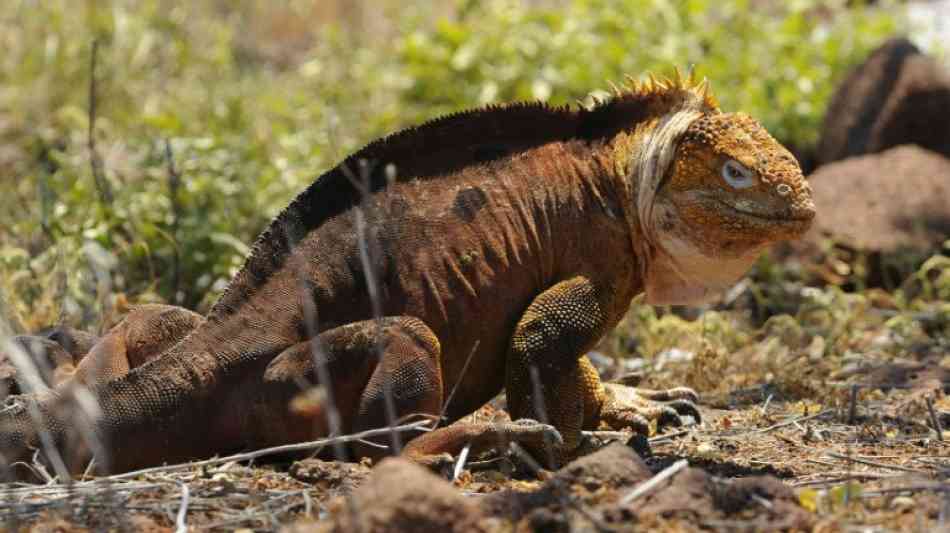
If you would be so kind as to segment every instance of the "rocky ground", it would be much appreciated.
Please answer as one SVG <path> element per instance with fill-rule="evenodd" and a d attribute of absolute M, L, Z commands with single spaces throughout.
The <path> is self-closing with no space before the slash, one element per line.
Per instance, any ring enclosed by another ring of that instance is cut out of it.
<path fill-rule="evenodd" d="M 933 531 L 946 526 L 945 474 L 950 463 L 950 431 L 939 435 L 930 428 L 926 411 L 915 407 L 923 389 L 860 392 L 854 402 L 781 402 L 770 398 L 727 409 L 704 408 L 705 425 L 650 438 L 650 454 L 643 453 L 642 443 L 613 442 L 555 472 L 531 469 L 514 456 L 468 463 L 453 481 L 400 459 L 387 459 L 376 466 L 313 460 L 253 467 L 235 463 L 151 472 L 130 478 L 79 482 L 70 489 L 62 486 L 5 488 L 2 514 L 9 528 L 36 531 L 73 531 L 111 529 L 166 531 L 183 524 L 190 528 L 310 531 L 478 531 L 756 531 L 772 530 L 837 531 L 861 525 L 881 530 Z M 943 400 L 934 407 L 938 419 L 949 418 Z"/>

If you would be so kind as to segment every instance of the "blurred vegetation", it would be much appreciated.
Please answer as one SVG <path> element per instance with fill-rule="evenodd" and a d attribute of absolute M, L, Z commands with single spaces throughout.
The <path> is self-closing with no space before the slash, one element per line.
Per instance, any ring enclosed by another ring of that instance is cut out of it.
<path fill-rule="evenodd" d="M 62 320 L 95 325 L 121 292 L 140 300 L 162 300 L 199 308 L 207 305 L 241 264 L 254 235 L 304 186 L 346 154 L 381 134 L 449 112 L 490 102 L 529 99 L 568 103 L 625 76 L 692 65 L 710 80 L 724 108 L 744 110 L 757 117 L 780 139 L 799 148 L 814 143 L 827 97 L 844 72 L 889 35 L 905 28 L 883 1 L 867 8 L 845 1 L 633 0 L 398 2 L 225 0 L 185 3 L 162 0 L 6 0 L 0 22 L 0 181 L 0 314 L 20 330 Z M 96 186 L 88 143 L 92 43 L 97 41 L 95 146 L 105 181 Z"/>
<path fill-rule="evenodd" d="M 645 376 L 645 386 L 656 388 L 685 384 L 704 394 L 706 402 L 723 407 L 746 401 L 759 404 L 773 393 L 776 400 L 808 398 L 847 399 L 846 379 L 859 369 L 867 370 L 891 362 L 924 361 L 931 366 L 949 367 L 950 357 L 950 257 L 938 253 L 926 261 L 893 293 L 878 288 L 849 293 L 834 285 L 807 287 L 792 274 L 774 275 L 766 282 L 744 282 L 737 287 L 735 300 L 703 313 L 697 320 L 677 312 L 649 306 L 634 306 L 619 327 L 601 343 L 600 350 L 614 356 L 640 355 L 643 360 L 636 360 L 637 371 Z M 764 286 L 769 288 L 768 302 L 781 302 L 764 321 L 757 315 L 756 303 Z M 757 270 L 772 268 L 766 255 Z M 752 398 L 745 398 L 738 392 L 756 390 Z M 866 384 L 867 377 L 857 381 Z"/>

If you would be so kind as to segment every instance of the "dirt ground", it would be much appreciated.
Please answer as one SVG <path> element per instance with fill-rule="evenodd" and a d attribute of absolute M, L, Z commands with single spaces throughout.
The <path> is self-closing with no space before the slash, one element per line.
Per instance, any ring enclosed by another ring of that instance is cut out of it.
<path fill-rule="evenodd" d="M 379 465 L 327 462 L 314 459 L 257 465 L 232 461 L 169 467 L 133 476 L 80 481 L 72 485 L 5 485 L 0 492 L 0 516 L 8 530 L 35 531 L 137 530 L 150 531 L 194 530 L 315 531 L 858 531 L 949 531 L 950 430 L 950 401 L 944 395 L 950 373 L 944 364 L 950 339 L 945 323 L 922 342 L 918 336 L 900 359 L 869 350 L 835 358 L 821 356 L 812 337 L 799 354 L 786 355 L 782 380 L 757 362 L 761 350 L 738 350 L 719 362 L 696 357 L 688 364 L 655 366 L 643 381 L 652 387 L 687 382 L 697 386 L 697 372 L 718 383 L 701 387 L 703 424 L 674 428 L 645 440 L 607 431 L 588 434 L 593 452 L 555 472 L 542 469 L 516 452 L 469 459 L 457 472 L 430 473 L 402 460 L 388 459 Z M 905 330 L 899 321 L 852 322 L 850 339 L 876 339 Z M 915 309 L 921 320 L 947 320 L 945 303 L 938 299 Z M 768 335 L 748 342 L 759 347 L 789 334 L 764 327 Z M 475 415 L 483 418 L 505 416 L 502 410 L 489 406 Z M 603 368 L 604 375 L 615 375 L 630 365 L 619 368 Z"/>
<path fill-rule="evenodd" d="M 218 466 L 148 474 L 131 479 L 77 482 L 71 489 L 62 486 L 5 488 L 2 514 L 9 530 L 35 531 L 133 530 L 170 531 L 182 522 L 192 529 L 326 531 L 354 531 L 354 519 L 368 531 L 448 530 L 455 531 L 616 531 L 648 529 L 662 531 L 748 531 L 781 530 L 845 531 L 862 525 L 872 531 L 934 531 L 947 526 L 945 515 L 950 506 L 945 480 L 950 464 L 950 431 L 942 441 L 916 414 L 900 415 L 900 404 L 913 400 L 914 391 L 890 392 L 879 399 L 857 401 L 852 414 L 849 406 L 825 406 L 807 402 L 766 402 L 730 409 L 703 408 L 706 423 L 651 438 L 651 454 L 641 460 L 629 445 L 617 442 L 556 472 L 536 471 L 505 457 L 493 465 L 477 464 L 464 470 L 451 484 L 410 464 L 390 459 L 373 471 L 369 465 L 306 460 L 291 464 L 252 466 L 230 463 Z M 642 491 L 646 483 L 658 478 L 660 482 Z"/>

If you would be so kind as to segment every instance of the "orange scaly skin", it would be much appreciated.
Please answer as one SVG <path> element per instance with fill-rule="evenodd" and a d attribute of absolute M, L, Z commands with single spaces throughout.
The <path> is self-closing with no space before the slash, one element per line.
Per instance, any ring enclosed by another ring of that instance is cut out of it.
<path fill-rule="evenodd" d="M 95 444 L 99 446 L 98 469 L 115 471 L 315 438 L 332 429 L 326 404 L 291 411 L 287 404 L 311 383 L 320 383 L 339 411 L 342 433 L 386 425 L 387 416 L 422 412 L 459 420 L 505 389 L 513 424 L 456 424 L 412 438 L 402 453 L 432 463 L 472 442 L 479 448 L 515 439 L 537 452 L 553 438 L 556 462 L 578 451 L 581 429 L 602 426 L 648 431 L 649 421 L 677 424 L 684 413 L 699 418 L 691 390 L 643 391 L 601 381 L 584 353 L 616 325 L 638 293 L 654 304 L 705 301 L 738 280 L 766 245 L 803 234 L 814 214 L 809 189 L 794 158 L 747 115 L 721 113 L 705 84 L 677 77 L 630 84 L 612 98 L 589 109 L 550 108 L 542 104 L 512 104 L 449 116 L 377 141 L 328 172 L 294 200 L 259 237 L 248 260 L 214 308 L 184 339 L 143 364 L 103 364 L 112 373 L 104 377 L 89 373 L 0 412 L 0 453 L 9 462 L 29 458 L 40 439 L 29 413 L 34 412 L 71 471 L 82 471 Z M 87 445 L 73 434 L 76 402 L 71 399 L 74 381 L 88 382 L 102 412 L 90 425 L 100 442 Z M 353 454 L 379 455 L 379 449 L 356 446 Z M 99 360 L 109 361 L 110 349 L 97 347 Z M 128 346 L 121 332 L 112 336 L 115 346 Z"/>

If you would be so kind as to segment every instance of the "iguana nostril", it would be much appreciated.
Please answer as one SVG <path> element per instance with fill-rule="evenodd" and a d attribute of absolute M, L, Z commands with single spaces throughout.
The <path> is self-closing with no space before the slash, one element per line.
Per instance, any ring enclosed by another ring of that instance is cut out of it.
<path fill-rule="evenodd" d="M 816 214 L 816 208 L 812 199 L 806 196 L 806 197 L 797 201 L 792 205 L 791 209 L 795 217 L 796 218 L 810 220 L 814 218 Z"/>

